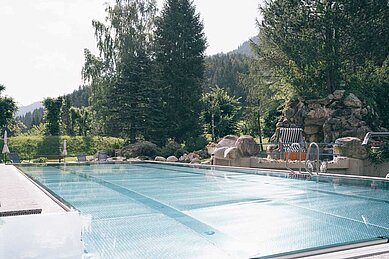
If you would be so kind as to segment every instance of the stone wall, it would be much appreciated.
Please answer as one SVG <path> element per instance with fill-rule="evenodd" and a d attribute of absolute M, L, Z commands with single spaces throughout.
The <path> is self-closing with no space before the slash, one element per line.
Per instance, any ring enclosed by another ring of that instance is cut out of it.
<path fill-rule="evenodd" d="M 304 133 L 306 140 L 310 142 L 329 143 L 333 143 L 337 139 L 343 137 L 355 137 L 363 139 L 366 133 L 370 131 L 385 131 L 385 129 L 379 127 L 380 123 L 377 115 L 372 108 L 365 104 L 356 96 L 343 90 L 338 90 L 324 98 L 320 99 L 308 100 L 301 98 L 290 103 L 286 108 L 276 127 L 300 127 L 304 129 Z"/>

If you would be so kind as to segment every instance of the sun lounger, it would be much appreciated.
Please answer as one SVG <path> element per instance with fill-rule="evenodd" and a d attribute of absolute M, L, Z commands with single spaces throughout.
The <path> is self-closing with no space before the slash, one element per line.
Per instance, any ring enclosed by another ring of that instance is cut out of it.
<path fill-rule="evenodd" d="M 97 152 L 97 157 L 96 155 L 97 161 L 107 161 L 108 157 L 108 155 L 107 151 L 101 151 Z"/>
<path fill-rule="evenodd" d="M 82 154 L 78 154 L 77 157 L 77 161 L 80 162 L 86 162 L 87 160 L 86 159 L 86 155 Z"/>
<path fill-rule="evenodd" d="M 12 152 L 10 153 L 9 154 L 9 158 L 12 164 L 13 163 L 21 163 L 20 157 L 19 156 L 17 152 Z"/>

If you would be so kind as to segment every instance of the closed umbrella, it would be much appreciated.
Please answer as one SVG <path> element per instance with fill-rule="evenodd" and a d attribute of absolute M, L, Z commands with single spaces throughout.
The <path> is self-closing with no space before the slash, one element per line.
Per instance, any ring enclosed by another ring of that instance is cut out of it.
<path fill-rule="evenodd" d="M 66 162 L 65 159 L 65 158 L 67 155 L 67 144 L 66 140 L 64 140 L 63 149 L 64 163 Z"/>
<path fill-rule="evenodd" d="M 63 153 L 64 156 L 67 156 L 67 144 L 66 140 L 64 140 Z"/>
<path fill-rule="evenodd" d="M 2 151 L 2 152 L 4 155 L 4 162 L 6 158 L 6 154 L 9 153 L 10 153 L 7 143 L 7 132 L 5 129 L 4 134 L 4 145 Z"/>

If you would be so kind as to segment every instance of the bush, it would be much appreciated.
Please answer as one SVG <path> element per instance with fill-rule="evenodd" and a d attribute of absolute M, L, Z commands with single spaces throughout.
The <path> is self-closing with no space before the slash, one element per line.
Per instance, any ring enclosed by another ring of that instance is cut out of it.
<path fill-rule="evenodd" d="M 369 154 L 369 159 L 372 163 L 377 164 L 378 164 L 389 161 L 389 142 L 386 142 L 370 149 Z"/>
<path fill-rule="evenodd" d="M 127 147 L 123 148 L 122 152 L 123 154 L 126 158 L 135 157 L 141 156 L 154 157 L 158 154 L 158 149 L 157 145 L 151 142 L 146 141 L 142 141 L 133 144 L 129 144 Z"/>
<path fill-rule="evenodd" d="M 169 140 L 164 147 L 161 148 L 160 154 L 165 157 L 171 156 L 176 154 L 176 150 L 177 151 L 182 149 L 182 146 L 178 143 L 172 140 Z"/>
<path fill-rule="evenodd" d="M 19 136 L 9 138 L 9 143 L 8 143 L 10 151 L 16 151 L 22 159 L 28 160 L 37 155 L 57 155 L 62 154 L 64 140 L 67 140 L 67 148 L 68 156 L 75 156 L 78 154 L 94 155 L 98 150 L 107 150 L 111 155 L 117 149 L 121 148 L 124 142 L 122 139 L 110 137 L 98 137 L 100 136 L 91 137 L 75 136 L 77 137 L 63 136 Z M 2 140 L 0 140 L 1 147 L 3 145 Z"/>
<path fill-rule="evenodd" d="M 40 158 L 33 159 L 32 162 L 35 163 L 46 163 L 48 160 L 48 158 L 44 157 L 38 157 Z"/>
<path fill-rule="evenodd" d="M 185 154 L 186 152 L 187 154 L 187 151 L 181 148 L 177 149 L 174 153 L 174 157 L 175 155 L 178 159 L 179 158 Z"/>
<path fill-rule="evenodd" d="M 203 149 L 193 152 L 197 154 L 203 159 L 210 158 L 210 155 L 209 155 L 207 150 L 206 149 Z"/>
<path fill-rule="evenodd" d="M 205 147 L 208 143 L 208 141 L 205 136 L 199 136 L 197 137 L 193 137 L 187 140 L 185 144 L 185 149 L 186 149 L 191 152 L 197 150 L 204 149 Z"/>

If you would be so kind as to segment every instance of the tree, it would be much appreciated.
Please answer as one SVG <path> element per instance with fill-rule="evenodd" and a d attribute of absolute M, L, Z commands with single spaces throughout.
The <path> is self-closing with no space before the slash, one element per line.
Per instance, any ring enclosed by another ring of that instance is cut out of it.
<path fill-rule="evenodd" d="M 167 136 L 179 142 L 183 142 L 191 137 L 200 135 L 201 131 L 199 120 L 199 115 L 201 111 L 201 106 L 202 84 L 204 76 L 204 60 L 206 45 L 206 39 L 203 30 L 203 25 L 200 19 L 200 15 L 196 13 L 192 0 L 167 0 L 156 23 L 157 27 L 156 34 L 156 60 L 159 67 L 160 76 L 164 94 L 163 99 L 165 104 L 163 112 L 166 116 L 168 124 L 166 124 Z"/>
<path fill-rule="evenodd" d="M 274 76 L 269 67 L 262 61 L 262 57 L 258 53 L 259 49 L 256 43 L 252 42 L 252 51 L 256 54 L 256 58 L 250 59 L 248 63 L 249 67 L 249 71 L 248 74 L 241 77 L 241 83 L 246 92 L 247 99 L 246 100 L 247 106 L 245 107 L 244 118 L 247 122 L 250 135 L 257 136 L 259 137 L 261 150 L 263 148 L 262 143 L 262 137 L 264 136 L 268 137 L 274 134 L 276 121 L 279 115 L 278 107 L 284 102 L 290 99 L 293 92 L 285 82 Z"/>
<path fill-rule="evenodd" d="M 106 24 L 97 21 L 93 21 L 99 54 L 98 58 L 85 49 L 85 64 L 83 70 L 84 78 L 92 85 L 92 107 L 96 126 L 101 125 L 100 131 L 104 134 L 129 138 L 131 142 L 135 142 L 136 138 L 148 138 L 157 136 L 156 131 L 161 128 L 158 124 L 159 114 L 155 112 L 160 110 L 161 96 L 154 80 L 155 65 L 152 59 L 152 48 L 154 24 L 156 9 L 154 0 L 116 0 L 116 5 L 106 7 Z"/>
<path fill-rule="evenodd" d="M 15 101 L 11 98 L 6 96 L 2 96 L 2 92 L 6 89 L 5 88 L 4 86 L 0 84 L 0 128 L 8 127 L 9 125 L 13 120 L 14 113 L 17 111 L 17 107 Z"/>
<path fill-rule="evenodd" d="M 83 108 L 71 107 L 69 113 L 70 113 L 71 127 L 70 129 L 73 136 L 77 134 L 79 136 L 87 136 L 90 131 L 90 108 L 82 107 Z"/>
<path fill-rule="evenodd" d="M 53 98 L 46 98 L 43 102 L 44 108 L 45 106 L 45 112 L 44 119 L 47 125 L 47 129 L 46 134 L 48 135 L 55 136 L 59 136 L 61 132 L 60 133 L 61 125 L 61 112 L 63 104 L 63 97 L 59 97 L 55 99 Z"/>
<path fill-rule="evenodd" d="M 243 87 L 242 88 L 240 77 L 248 74 L 249 70 L 249 65 L 248 65 L 250 58 L 245 56 L 241 54 L 236 53 L 234 54 L 219 54 L 207 57 L 206 56 L 205 63 L 206 67 L 205 74 L 206 80 L 204 90 L 207 92 L 216 85 L 226 90 L 229 95 L 242 97 L 242 101 L 246 103 L 246 93 Z"/>
<path fill-rule="evenodd" d="M 212 140 L 214 141 L 219 138 L 223 137 L 229 134 L 233 134 L 236 132 L 236 128 L 238 120 L 238 113 L 241 108 L 239 98 L 229 96 L 225 90 L 217 86 L 213 88 L 212 87 L 211 92 L 203 94 L 202 100 L 204 109 L 203 110 L 201 116 L 204 124 L 204 128 L 207 133 L 212 135 Z"/>
<path fill-rule="evenodd" d="M 274 0 L 265 3 L 261 8 L 263 19 L 260 29 L 259 53 L 263 60 L 272 67 L 272 72 L 290 84 L 297 93 L 302 95 L 323 96 L 341 88 L 347 88 L 351 77 L 360 67 L 364 67 L 368 60 L 381 67 L 388 54 L 389 49 L 388 44 L 389 27 L 387 23 L 389 12 L 386 0 L 351 0 L 345 1 L 327 0 L 323 1 L 311 0 L 300 1 L 296 0 Z"/>
<path fill-rule="evenodd" d="M 71 107 L 71 103 L 69 95 L 65 95 L 64 97 L 63 95 L 63 101 L 61 109 L 62 134 L 64 134 L 70 136 L 71 136 L 72 133 L 71 128 L 71 123 L 70 113 L 69 111 Z"/>
<path fill-rule="evenodd" d="M 69 98 L 71 106 L 80 108 L 82 107 L 86 107 L 90 105 L 89 100 L 89 99 L 91 95 L 91 91 L 90 87 L 86 86 L 79 86 L 79 88 L 78 89 L 73 91 L 71 94 L 66 95 L 67 98 Z"/>

